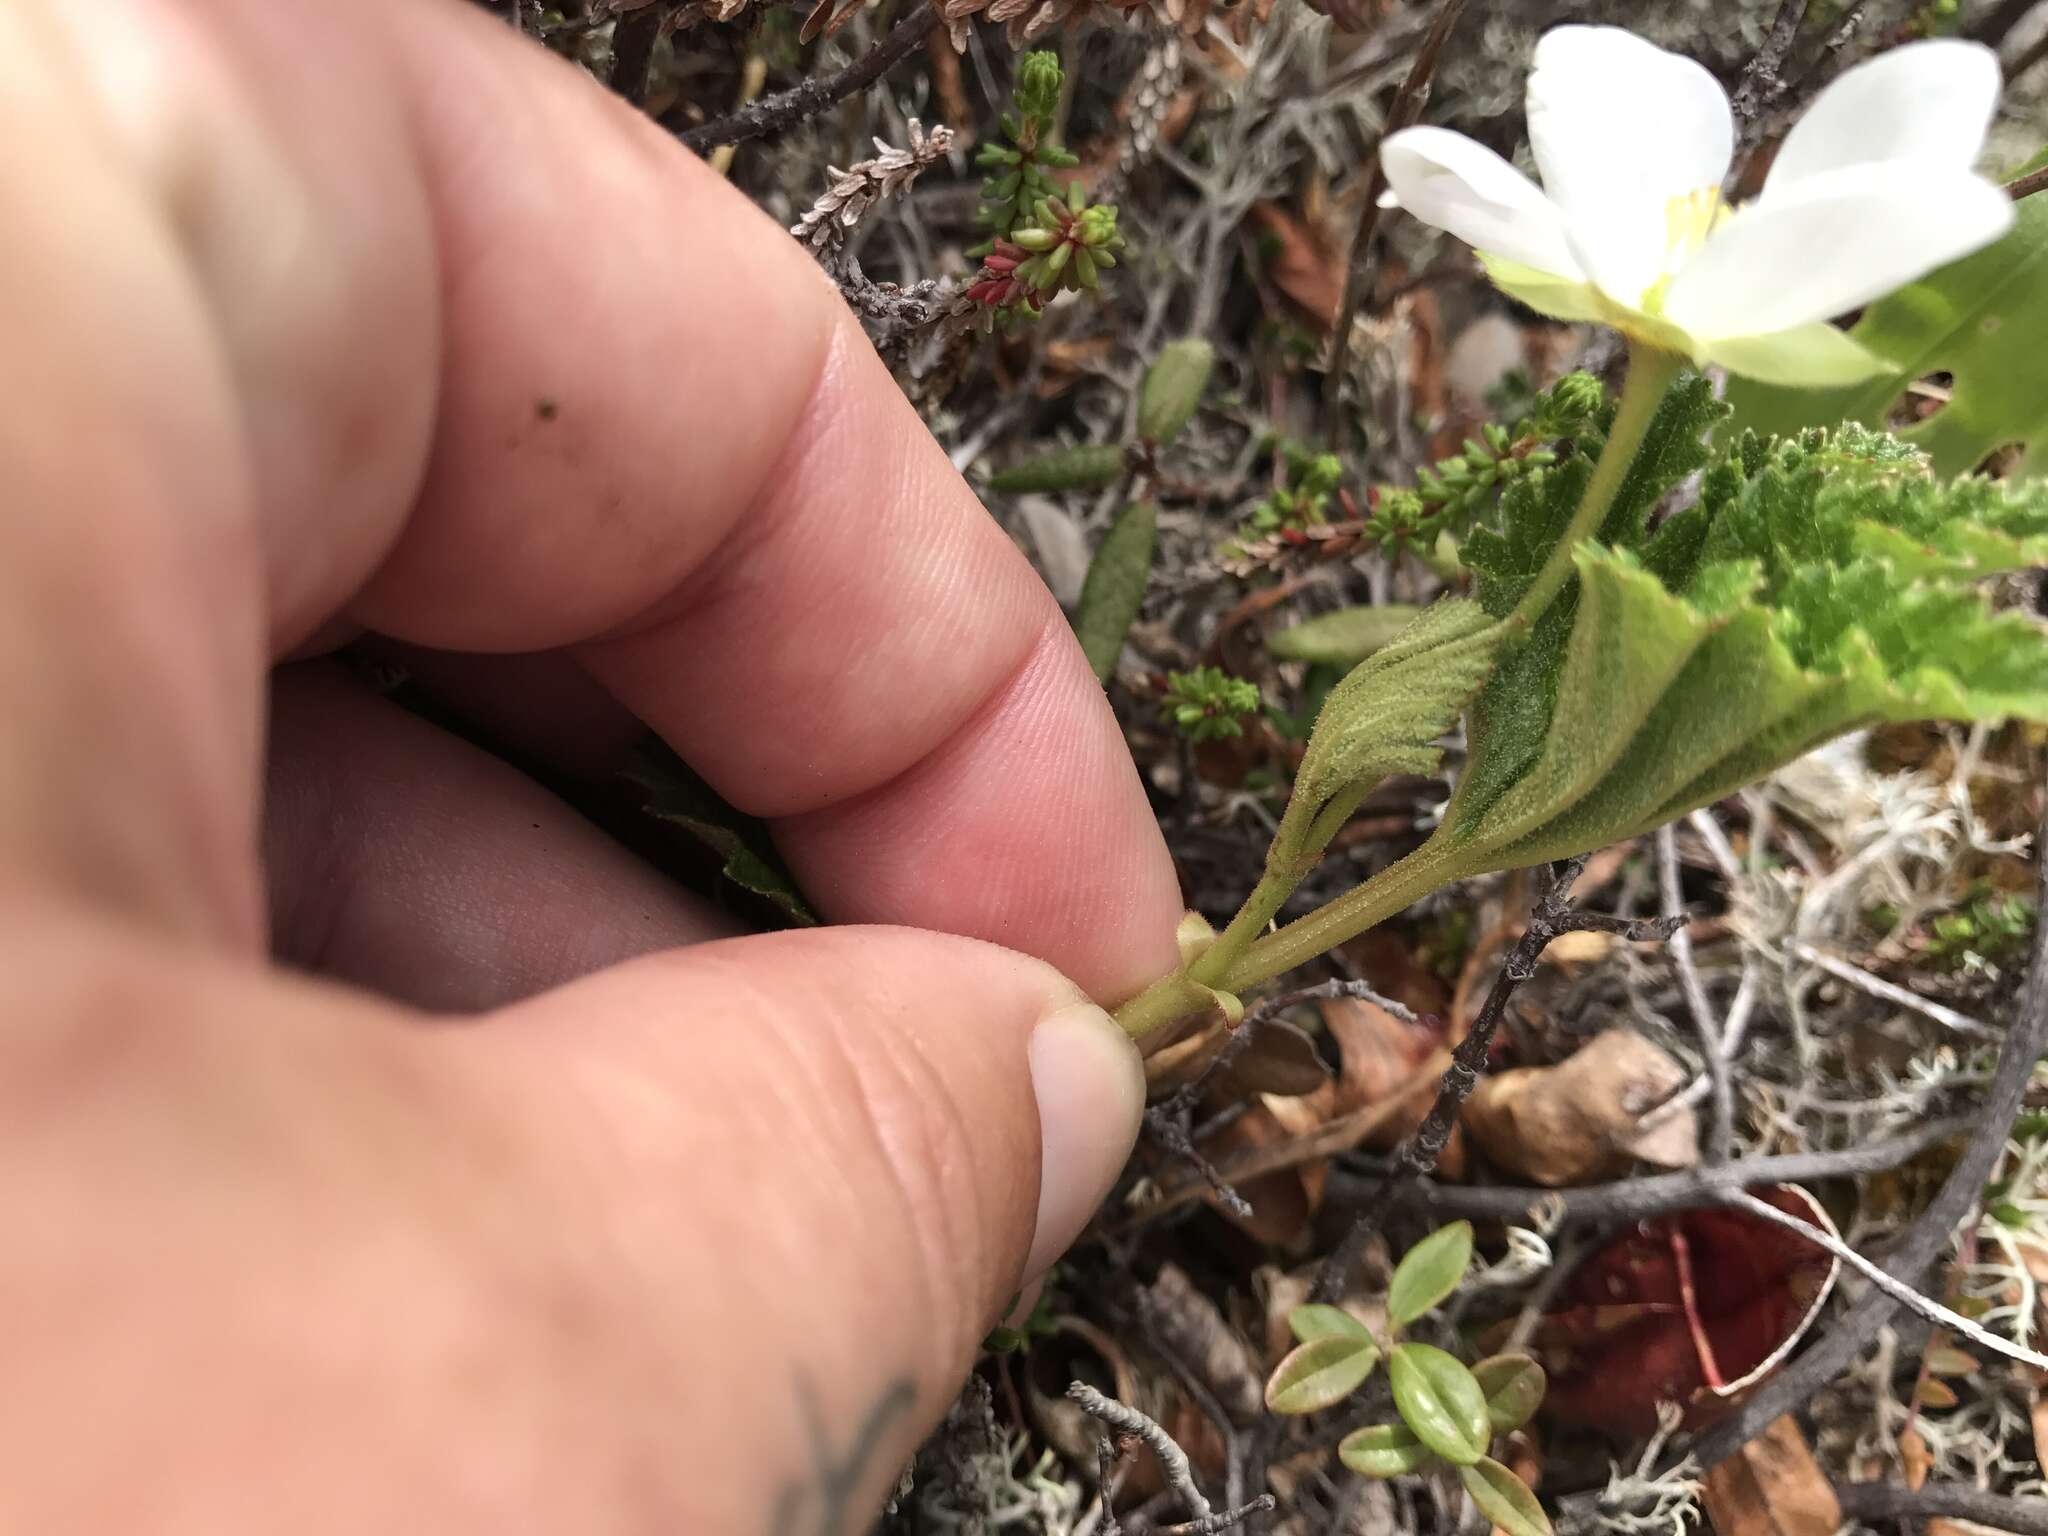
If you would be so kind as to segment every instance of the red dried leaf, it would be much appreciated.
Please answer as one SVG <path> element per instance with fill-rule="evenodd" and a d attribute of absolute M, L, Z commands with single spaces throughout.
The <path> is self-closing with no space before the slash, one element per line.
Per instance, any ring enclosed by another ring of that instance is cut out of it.
<path fill-rule="evenodd" d="M 1544 1410 L 1560 1420 L 1634 1437 L 1656 1428 L 1658 1403 L 1670 1400 L 1684 1408 L 1687 1427 L 1697 1428 L 1723 1415 L 1786 1356 L 1810 1327 L 1834 1282 L 1839 1265 L 1832 1255 L 1783 1228 L 1740 1209 L 1704 1208 L 1652 1219 L 1593 1255 L 1577 1270 L 1537 1329 L 1534 1349 L 1551 1378 Z M 1818 1201 L 1798 1186 L 1783 1185 L 1751 1192 L 1779 1209 L 1832 1235 L 1835 1227 Z"/>

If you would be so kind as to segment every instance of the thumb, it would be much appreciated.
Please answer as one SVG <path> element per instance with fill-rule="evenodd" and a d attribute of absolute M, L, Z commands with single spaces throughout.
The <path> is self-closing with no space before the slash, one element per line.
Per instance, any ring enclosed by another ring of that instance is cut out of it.
<path fill-rule="evenodd" d="M 863 1530 L 912 1451 L 947 1408 L 1004 1303 L 1070 1244 L 1109 1189 L 1133 1144 L 1144 1095 L 1138 1052 L 1110 1018 L 1046 965 L 984 943 L 910 930 L 836 928 L 721 941 L 635 961 L 510 1008 L 469 1037 L 562 1187 L 546 1208 L 571 1213 L 573 1250 L 604 1273 L 571 1293 L 614 1297 L 647 1393 L 637 1415 L 683 1492 L 682 1530 L 835 1533 Z"/>

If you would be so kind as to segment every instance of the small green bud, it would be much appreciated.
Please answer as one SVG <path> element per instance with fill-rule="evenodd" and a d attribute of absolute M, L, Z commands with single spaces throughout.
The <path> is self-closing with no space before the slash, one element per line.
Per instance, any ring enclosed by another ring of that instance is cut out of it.
<path fill-rule="evenodd" d="M 1064 78 L 1057 54 L 1045 49 L 1024 54 L 1018 65 L 1013 98 L 1020 113 L 1042 126 L 1049 125 L 1058 109 Z"/>
<path fill-rule="evenodd" d="M 1169 672 L 1168 689 L 1162 708 L 1167 719 L 1193 740 L 1199 742 L 1243 735 L 1241 717 L 1259 710 L 1262 701 L 1256 684 L 1230 676 L 1218 667 L 1208 665 L 1186 673 Z"/>
<path fill-rule="evenodd" d="M 1554 420 L 1569 420 L 1590 416 L 1604 404 L 1605 392 L 1599 381 L 1588 373 L 1574 372 L 1560 379 L 1549 392 L 1550 417 Z"/>
<path fill-rule="evenodd" d="M 1117 214 L 1114 205 L 1092 205 L 1081 209 L 1075 222 L 1077 235 L 1082 243 L 1091 246 L 1099 246 L 1112 243 L 1117 239 L 1116 220 Z"/>

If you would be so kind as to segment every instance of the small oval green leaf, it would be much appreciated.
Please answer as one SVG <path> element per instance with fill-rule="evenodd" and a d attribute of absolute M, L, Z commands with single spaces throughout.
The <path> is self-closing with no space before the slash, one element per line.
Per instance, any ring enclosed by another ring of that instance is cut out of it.
<path fill-rule="evenodd" d="M 1489 1421 L 1495 1434 L 1518 1429 L 1532 1417 L 1543 1398 L 1547 1383 L 1545 1372 L 1538 1362 L 1526 1354 L 1502 1354 L 1477 1362 L 1470 1369 L 1485 1396 Z"/>
<path fill-rule="evenodd" d="M 1410 1249 L 1395 1269 L 1388 1296 L 1389 1322 L 1397 1328 L 1408 1325 L 1437 1305 L 1457 1287 L 1470 1263 L 1474 1234 L 1469 1221 L 1460 1221 L 1437 1230 Z"/>
<path fill-rule="evenodd" d="M 1288 1354 L 1275 1369 L 1266 1386 L 1265 1399 L 1268 1409 L 1277 1414 L 1296 1415 L 1318 1412 L 1337 1403 L 1363 1383 L 1378 1361 L 1378 1348 L 1369 1337 L 1327 1336 L 1306 1341 Z"/>
<path fill-rule="evenodd" d="M 1275 656 L 1296 660 L 1354 666 L 1393 641 L 1420 614 L 1420 608 L 1405 603 L 1342 608 L 1304 621 L 1266 637 L 1267 649 Z"/>
<path fill-rule="evenodd" d="M 1115 482 L 1125 469 L 1124 449 L 1116 443 L 1067 447 L 1023 461 L 990 476 L 987 483 L 991 490 L 1003 493 L 1051 492 L 1105 487 Z"/>
<path fill-rule="evenodd" d="M 1213 350 L 1209 343 L 1198 338 L 1184 338 L 1165 347 L 1148 370 L 1141 387 L 1137 419 L 1138 435 L 1159 444 L 1168 443 L 1182 431 L 1197 408 L 1213 367 Z"/>
<path fill-rule="evenodd" d="M 1345 1337 L 1372 1341 L 1370 1330 L 1349 1313 L 1333 1305 L 1309 1303 L 1294 1308 L 1288 1315 L 1289 1326 L 1297 1342 L 1306 1343 L 1322 1337 Z"/>
<path fill-rule="evenodd" d="M 1552 1526 L 1535 1495 L 1510 1469 L 1492 1459 L 1482 1459 L 1473 1465 L 1460 1467 L 1459 1477 L 1480 1513 L 1509 1536 L 1552 1536 Z"/>
<path fill-rule="evenodd" d="M 1395 1348 L 1389 1358 L 1389 1380 L 1400 1416 L 1417 1438 L 1438 1454 L 1457 1465 L 1468 1466 L 1478 1461 L 1489 1443 L 1491 1431 L 1484 1394 L 1469 1370 L 1445 1351 L 1426 1345 L 1405 1342 Z"/>
<path fill-rule="evenodd" d="M 1074 614 L 1073 627 L 1097 680 L 1106 682 L 1113 671 L 1131 626 L 1140 611 L 1153 560 L 1156 537 L 1156 512 L 1149 502 L 1138 502 L 1125 509 L 1112 525 L 1092 558 Z"/>
<path fill-rule="evenodd" d="M 1414 1473 L 1437 1459 L 1434 1452 L 1424 1445 L 1403 1425 L 1397 1423 L 1361 1429 L 1346 1437 L 1338 1447 L 1339 1460 L 1350 1470 L 1371 1478 L 1389 1478 Z"/>

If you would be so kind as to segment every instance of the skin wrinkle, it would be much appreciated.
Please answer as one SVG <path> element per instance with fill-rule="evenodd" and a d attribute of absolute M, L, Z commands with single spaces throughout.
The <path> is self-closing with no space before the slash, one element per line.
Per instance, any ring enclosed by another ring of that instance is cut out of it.
<path fill-rule="evenodd" d="M 719 543 L 634 632 L 580 648 L 582 659 L 602 677 L 638 676 L 648 656 L 684 656 L 696 694 L 691 712 L 653 721 L 729 800 L 751 814 L 771 819 L 806 814 L 860 797 L 906 773 L 966 727 L 1040 639 L 1026 620 L 1064 621 L 946 461 L 913 436 L 874 441 L 868 377 L 881 366 L 850 320 L 836 326 L 824 368 L 756 504 L 730 525 Z M 741 741 L 724 724 L 767 689 L 779 700 L 782 728 Z M 886 715 L 871 709 L 872 682 L 848 689 L 849 667 L 865 678 L 918 677 L 917 689 L 894 689 Z M 845 478 L 847 464 L 860 464 L 866 513 L 850 520 Z M 858 653 L 818 641 L 819 630 L 859 633 Z M 788 610 L 781 624 L 760 622 L 763 610 Z M 935 518 L 932 509 L 951 503 L 961 515 Z M 815 754 L 820 738 L 833 743 L 829 758 Z"/>
<path fill-rule="evenodd" d="M 836 914 L 850 921 L 883 920 L 901 885 L 914 882 L 923 899 L 936 899 L 957 913 L 958 930 L 1002 944 L 1029 930 L 1083 933 L 1117 912 L 1135 912 L 1163 896 L 1154 871 L 1137 864 L 1082 858 L 1064 868 L 1056 882 L 1029 878 L 1037 852 L 1013 837 L 1014 805 L 1003 797 L 975 796 L 971 813 L 935 826 L 917 810 L 971 793 L 982 777 L 978 763 L 991 753 L 1004 758 L 1010 772 L 1032 773 L 1042 755 L 1053 771 L 1036 773 L 1047 794 L 1075 806 L 1101 803 L 1105 778 L 1132 772 L 1127 759 L 1076 751 L 1044 728 L 1048 713 L 1058 709 L 1060 653 L 1073 643 L 1063 627 L 1048 626 L 1015 677 L 969 726 L 903 777 L 822 814 L 785 820 L 776 835 L 800 881 L 809 884 L 813 859 L 863 868 L 864 885 Z M 1120 998 L 1171 968 L 1177 958 L 1170 935 L 1162 934 L 1156 948 L 1135 947 L 1076 980 L 1098 998 Z M 1075 849 L 1090 851 L 1093 816 L 1069 830 Z M 1042 796 L 1031 811 L 1050 818 L 1051 809 Z M 1104 813 L 1103 827 L 1113 826 L 1114 810 Z"/>

